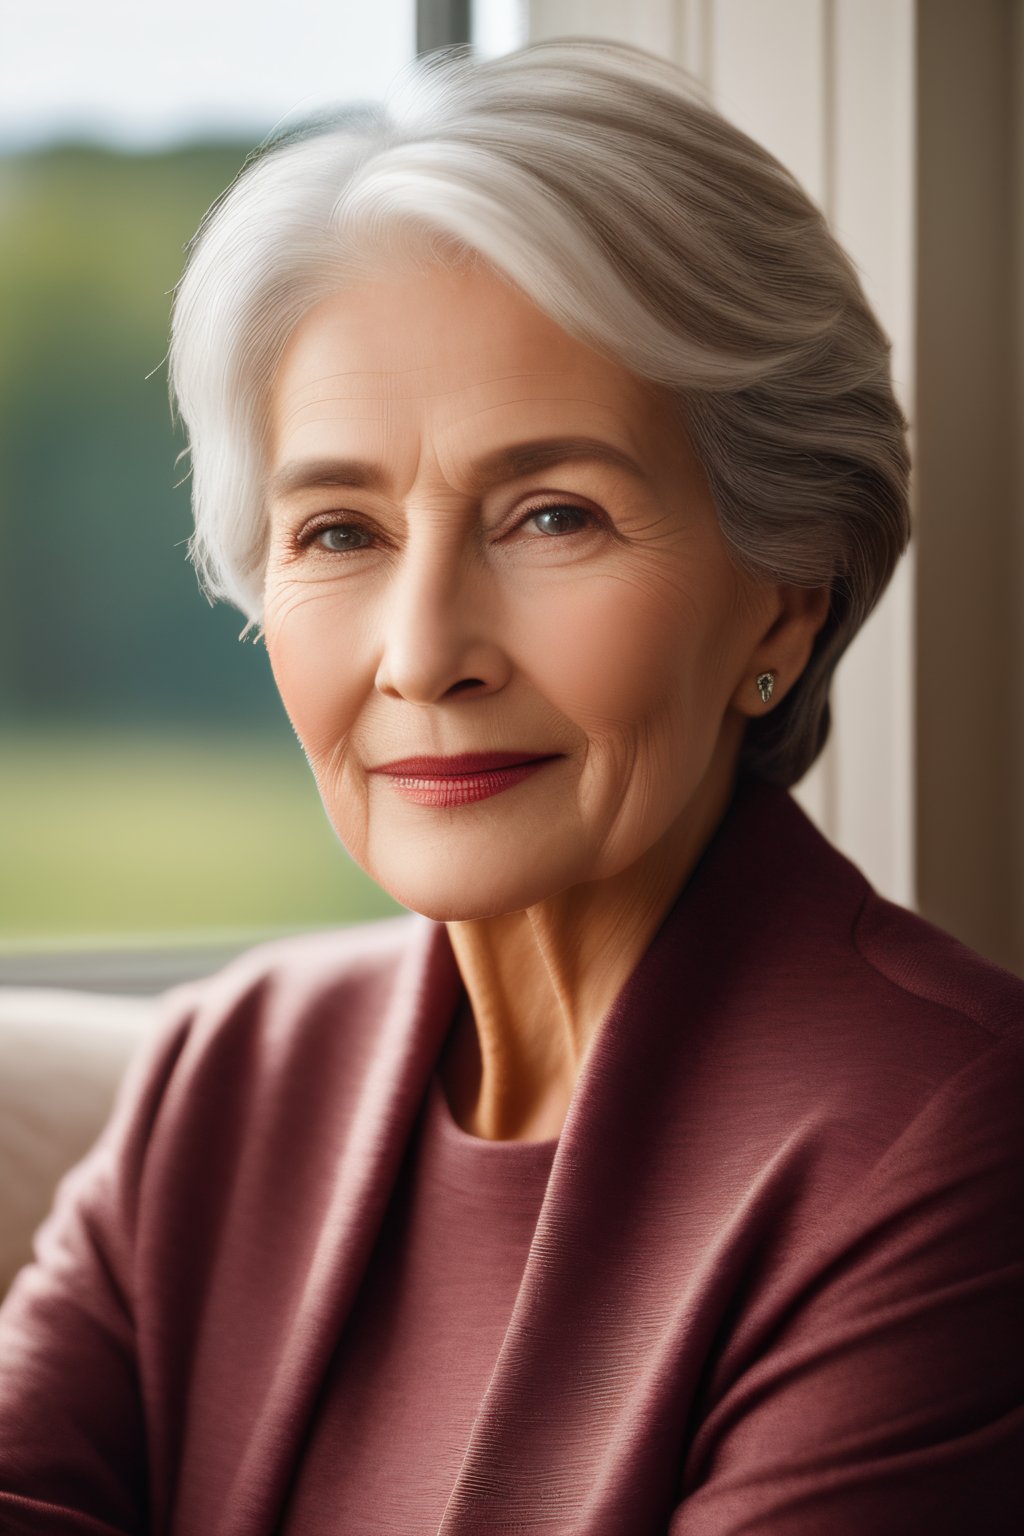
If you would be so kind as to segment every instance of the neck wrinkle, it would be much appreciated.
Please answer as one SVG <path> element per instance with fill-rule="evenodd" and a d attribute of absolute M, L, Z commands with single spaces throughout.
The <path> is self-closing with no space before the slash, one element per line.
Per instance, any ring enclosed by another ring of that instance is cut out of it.
<path fill-rule="evenodd" d="M 686 884 L 732 803 L 737 783 L 711 774 L 681 820 L 638 863 L 618 877 L 565 891 L 523 911 L 447 924 L 469 1005 L 468 1018 L 457 1024 L 448 1083 L 460 1123 L 491 1139 L 517 1139 L 562 1122 L 578 1079 L 605 1018 Z"/>

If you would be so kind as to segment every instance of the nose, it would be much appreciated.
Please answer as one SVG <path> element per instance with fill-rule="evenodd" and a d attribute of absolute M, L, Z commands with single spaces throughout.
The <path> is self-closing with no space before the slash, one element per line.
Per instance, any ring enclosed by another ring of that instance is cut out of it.
<path fill-rule="evenodd" d="M 489 694 L 501 688 L 508 679 L 511 664 L 500 639 L 500 608 L 486 575 L 464 550 L 437 542 L 433 548 L 411 540 L 390 582 L 381 619 L 380 659 L 374 684 L 382 694 L 416 704 L 431 704 L 463 694 Z"/>

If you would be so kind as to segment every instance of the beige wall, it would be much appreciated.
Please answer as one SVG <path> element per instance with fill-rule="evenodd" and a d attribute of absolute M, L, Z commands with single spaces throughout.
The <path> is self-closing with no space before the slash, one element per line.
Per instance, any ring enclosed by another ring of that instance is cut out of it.
<path fill-rule="evenodd" d="M 528 0 L 529 36 L 598 35 L 621 38 L 673 57 L 703 81 L 722 110 L 788 164 L 819 203 L 860 269 L 866 290 L 892 340 L 895 383 L 913 430 L 915 539 L 886 595 L 839 667 L 834 685 L 834 740 L 797 791 L 798 799 L 886 896 L 917 909 L 988 956 L 1024 974 L 1024 205 L 1024 0 L 630 0 Z"/>
<path fill-rule="evenodd" d="M 923 913 L 1014 970 L 1024 972 L 1024 629 L 1024 464 L 1022 446 L 1024 148 L 1024 4 L 1019 0 L 929 0 L 920 7 L 918 65 L 917 471 L 918 475 L 917 774 L 918 893 Z"/>

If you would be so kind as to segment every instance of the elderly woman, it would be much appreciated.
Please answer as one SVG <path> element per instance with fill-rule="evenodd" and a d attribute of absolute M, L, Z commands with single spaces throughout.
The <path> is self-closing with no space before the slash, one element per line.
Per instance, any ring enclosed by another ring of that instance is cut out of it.
<path fill-rule="evenodd" d="M 562 1533 L 566 1536 L 895 1536 L 1020 1530 L 1022 1423 L 1021 1039 L 1024 985 L 884 898 L 819 834 L 787 792 L 823 748 L 834 665 L 882 591 L 908 538 L 905 424 L 890 387 L 887 343 L 823 218 L 779 163 L 700 102 L 678 70 L 634 49 L 583 41 L 537 46 L 490 63 L 442 54 L 421 70 L 405 110 L 372 111 L 278 144 L 249 165 L 200 230 L 175 302 L 171 381 L 192 441 L 196 561 L 209 592 L 236 604 L 262 633 L 278 687 L 340 842 L 411 915 L 262 945 L 211 978 L 165 994 L 159 1038 L 133 1068 L 101 1141 L 67 1178 L 1 1316 L 0 1521 L 5 1532 L 270 1536 Z"/>

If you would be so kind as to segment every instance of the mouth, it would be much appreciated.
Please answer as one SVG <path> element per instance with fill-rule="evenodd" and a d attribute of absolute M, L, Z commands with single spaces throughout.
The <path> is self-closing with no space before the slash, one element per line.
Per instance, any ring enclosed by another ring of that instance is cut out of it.
<path fill-rule="evenodd" d="M 563 754 L 538 754 L 534 752 L 492 752 L 466 754 L 450 757 L 413 757 L 388 763 L 369 771 L 387 776 L 395 792 L 411 803 L 434 808 L 447 809 L 480 801 L 512 788 L 560 758 Z"/>
<path fill-rule="evenodd" d="M 400 778 L 414 777 L 426 779 L 461 778 L 477 773 L 490 772 L 544 762 L 560 754 L 548 754 L 530 750 L 523 751 L 466 753 L 448 757 L 434 756 L 418 756 L 397 760 L 374 767 L 368 771 Z"/>

